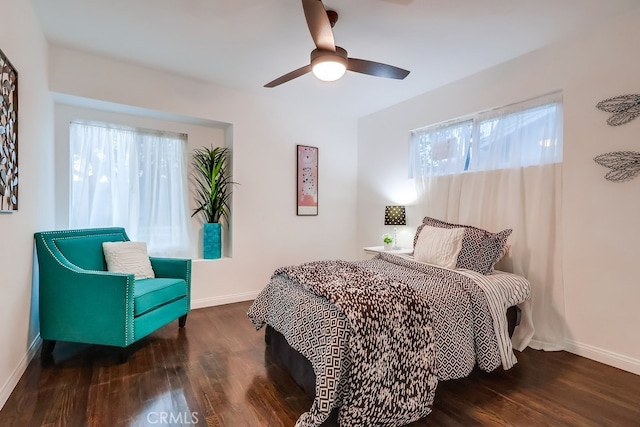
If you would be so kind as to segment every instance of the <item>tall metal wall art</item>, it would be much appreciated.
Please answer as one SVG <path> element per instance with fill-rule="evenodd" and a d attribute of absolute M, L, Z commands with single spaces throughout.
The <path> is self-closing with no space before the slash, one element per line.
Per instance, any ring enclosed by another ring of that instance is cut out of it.
<path fill-rule="evenodd" d="M 4 54 L 0 49 L 0 95 L 1 99 L 0 120 L 0 212 L 10 212 L 18 210 L 18 186 L 19 182 L 18 159 L 18 73 Z"/>

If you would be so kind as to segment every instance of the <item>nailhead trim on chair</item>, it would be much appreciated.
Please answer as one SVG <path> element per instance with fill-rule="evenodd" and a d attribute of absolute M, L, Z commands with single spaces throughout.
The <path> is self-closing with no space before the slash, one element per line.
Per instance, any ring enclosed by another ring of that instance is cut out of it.
<path fill-rule="evenodd" d="M 125 296 L 125 309 L 126 313 L 125 318 L 125 344 L 127 345 L 131 343 L 133 339 L 134 330 L 133 329 L 135 324 L 131 324 L 131 332 L 132 336 L 129 335 L 129 321 L 128 323 L 129 315 L 129 291 L 130 287 L 129 278 L 128 276 L 126 281 Z"/>
<path fill-rule="evenodd" d="M 189 305 L 190 305 L 191 286 L 191 282 L 190 277 L 191 279 L 191 273 L 192 263 L 187 261 L 187 278 L 189 279 L 188 288 L 188 292 L 189 298 L 185 298 L 185 313 L 187 313 L 190 309 Z"/>

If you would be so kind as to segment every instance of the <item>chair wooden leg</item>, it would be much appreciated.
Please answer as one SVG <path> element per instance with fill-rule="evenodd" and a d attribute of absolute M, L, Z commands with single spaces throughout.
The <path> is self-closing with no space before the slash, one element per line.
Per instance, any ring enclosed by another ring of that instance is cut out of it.
<path fill-rule="evenodd" d="M 49 340 L 43 339 L 43 341 L 41 351 L 41 355 L 44 356 L 51 356 L 52 353 L 54 349 L 56 342 L 55 340 Z"/>
<path fill-rule="evenodd" d="M 187 313 L 179 318 L 179 327 L 182 328 L 186 325 L 187 315 Z"/>
<path fill-rule="evenodd" d="M 120 348 L 118 348 L 118 364 L 123 364 L 127 363 L 128 360 L 133 351 L 132 349 L 132 345 L 129 345 L 131 346 Z"/>

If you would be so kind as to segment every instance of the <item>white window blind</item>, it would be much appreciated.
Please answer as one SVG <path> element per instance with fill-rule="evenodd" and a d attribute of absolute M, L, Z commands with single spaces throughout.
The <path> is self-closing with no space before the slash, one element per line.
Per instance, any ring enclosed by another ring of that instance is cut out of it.
<path fill-rule="evenodd" d="M 87 228 L 113 226 L 123 226 L 132 240 L 146 242 L 151 255 L 182 256 L 189 253 L 190 242 L 187 179 L 187 135 L 126 127 L 104 123 L 86 122 L 71 122 L 70 129 L 71 181 L 70 186 L 70 213 L 69 224 L 71 228 Z"/>

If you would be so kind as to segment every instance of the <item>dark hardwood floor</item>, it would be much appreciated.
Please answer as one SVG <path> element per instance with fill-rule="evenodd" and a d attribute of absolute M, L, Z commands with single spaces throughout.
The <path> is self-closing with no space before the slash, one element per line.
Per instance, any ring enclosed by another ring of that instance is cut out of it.
<path fill-rule="evenodd" d="M 176 321 L 135 344 L 135 351 L 124 364 L 118 364 L 118 351 L 106 347 L 59 343 L 54 350 L 54 361 L 33 360 L 0 413 L 0 426 L 148 426 L 152 425 L 267 426 L 293 426 L 299 415 L 310 407 L 311 401 L 287 374 L 272 364 L 265 350 L 263 331 L 255 332 L 246 316 L 250 302 L 246 302 L 191 311 L 185 329 L 179 329 Z M 485 425 L 530 426 L 550 425 L 599 426 L 640 426 L 640 377 L 566 352 L 542 352 L 529 349 L 517 355 L 519 362 L 512 370 L 489 373 L 475 372 L 466 379 L 439 383 L 432 414 L 410 426 L 462 426 Z"/>

